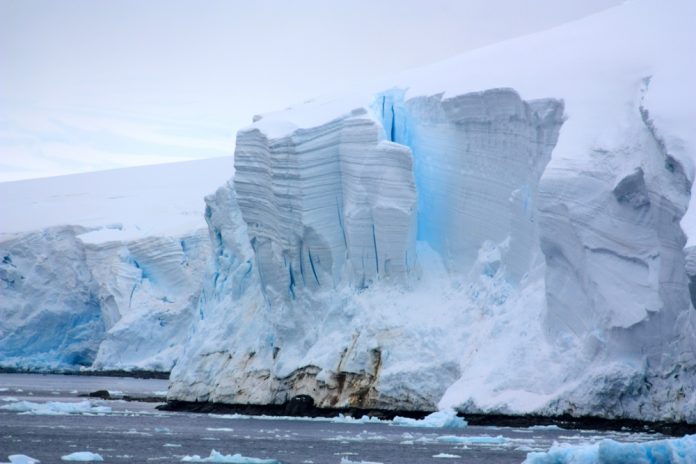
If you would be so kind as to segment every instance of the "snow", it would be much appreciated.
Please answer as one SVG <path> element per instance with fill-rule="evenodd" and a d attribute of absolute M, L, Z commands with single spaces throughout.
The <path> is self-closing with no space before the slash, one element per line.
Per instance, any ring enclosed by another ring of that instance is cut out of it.
<path fill-rule="evenodd" d="M 614 462 L 622 462 L 636 464 L 669 463 L 674 464 L 684 464 L 696 462 L 696 435 L 688 435 L 680 438 L 651 441 L 642 443 L 623 443 L 608 439 L 593 444 L 571 445 L 554 445 L 548 452 L 533 452 L 528 454 L 524 464 L 594 464 Z"/>
<path fill-rule="evenodd" d="M 234 180 L 207 198 L 207 220 L 215 254 L 199 308 L 200 316 L 182 357 L 173 370 L 168 399 L 278 405 L 296 395 L 308 394 L 318 406 L 431 410 L 453 408 L 465 413 L 604 415 L 652 420 L 692 420 L 694 416 L 694 333 L 696 322 L 690 301 L 684 255 L 685 235 L 679 224 L 691 201 L 696 110 L 693 85 L 696 38 L 690 23 L 696 12 L 693 2 L 677 1 L 667 8 L 655 0 L 636 0 L 554 29 L 498 44 L 354 89 L 350 94 L 326 97 L 276 113 L 263 115 L 237 135 Z"/>
<path fill-rule="evenodd" d="M 99 454 L 86 451 L 82 451 L 80 452 L 75 452 L 61 457 L 62 462 L 63 461 L 91 462 L 100 462 L 104 461 L 103 457 Z"/>
<path fill-rule="evenodd" d="M 84 235 L 83 240 L 90 243 L 102 243 L 106 241 L 128 241 L 151 236 L 178 236 L 206 226 L 201 214 L 203 207 L 203 197 L 234 174 L 233 160 L 229 157 L 111 170 L 30 180 L 0 183 L 0 198 L 13 200 L 0 202 L 0 217 L 4 218 L 0 226 L 0 242 L 22 233 L 31 232 L 58 226 L 78 225 L 94 231 Z"/>
<path fill-rule="evenodd" d="M 268 459 L 263 459 L 243 456 L 240 454 L 228 455 L 224 455 L 214 450 L 212 450 L 209 457 L 203 458 L 198 455 L 189 456 L 185 456 L 180 460 L 183 462 L 205 462 L 220 463 L 243 464 L 279 464 L 279 461 Z"/>
<path fill-rule="evenodd" d="M 82 414 L 103 414 L 112 412 L 111 407 L 105 406 L 99 406 L 88 400 L 77 402 L 58 402 L 52 401 L 40 403 L 23 400 L 0 406 L 0 409 L 30 415 L 59 415 Z"/>

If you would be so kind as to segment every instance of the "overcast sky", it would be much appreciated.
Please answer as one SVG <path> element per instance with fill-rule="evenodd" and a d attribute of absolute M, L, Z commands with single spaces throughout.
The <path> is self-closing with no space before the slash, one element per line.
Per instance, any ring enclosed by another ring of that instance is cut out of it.
<path fill-rule="evenodd" d="M 396 71 L 437 61 L 487 44 L 545 29 L 617 5 L 621 0 L 358 0 L 194 1 L 160 0 L 0 0 L 0 181 L 227 155 L 232 155 L 235 130 L 249 123 L 253 114 L 270 111 Z"/>

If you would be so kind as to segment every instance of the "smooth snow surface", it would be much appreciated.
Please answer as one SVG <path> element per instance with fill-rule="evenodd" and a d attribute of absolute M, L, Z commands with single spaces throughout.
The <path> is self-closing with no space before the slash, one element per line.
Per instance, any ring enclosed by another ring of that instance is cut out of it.
<path fill-rule="evenodd" d="M 688 464 L 696 462 L 696 436 L 689 435 L 681 438 L 652 441 L 641 443 L 622 443 L 609 439 L 594 444 L 582 445 L 555 445 L 547 452 L 530 452 L 523 464 L 591 464 L 614 463 L 649 464 Z"/>
<path fill-rule="evenodd" d="M 637 0 L 555 29 L 495 45 L 354 90 L 352 94 L 321 99 L 261 117 L 237 135 L 234 180 L 206 199 L 206 215 L 214 254 L 200 302 L 198 322 L 172 376 L 169 399 L 259 404 L 282 403 L 299 394 L 310 395 L 318 406 L 434 410 L 453 407 L 462 412 L 564 414 L 694 421 L 695 314 L 691 305 L 684 247 L 687 239 L 679 223 L 690 205 L 696 142 L 696 64 L 695 3 L 684 0 L 665 5 L 655 0 Z"/>
<path fill-rule="evenodd" d="M 86 451 L 81 452 L 75 452 L 61 457 L 62 462 L 63 461 L 91 462 L 100 462 L 104 461 L 103 457 L 99 454 Z"/>
<path fill-rule="evenodd" d="M 280 464 L 279 461 L 268 459 L 263 459 L 243 456 L 240 454 L 228 455 L 224 455 L 214 450 L 212 450 L 209 457 L 203 458 L 198 455 L 188 456 L 184 456 L 181 461 L 184 462 L 193 462 L 216 463 L 247 464 Z"/>

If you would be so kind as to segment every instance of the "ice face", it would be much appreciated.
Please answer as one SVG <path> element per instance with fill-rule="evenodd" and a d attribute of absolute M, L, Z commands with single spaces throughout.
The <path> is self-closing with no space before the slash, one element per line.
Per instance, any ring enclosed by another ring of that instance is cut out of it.
<path fill-rule="evenodd" d="M 486 241 L 500 242 L 511 239 L 506 262 L 511 277 L 518 281 L 529 268 L 537 238 L 536 223 L 536 201 L 539 179 L 550 158 L 563 122 L 563 102 L 554 100 L 523 101 L 513 89 L 495 89 L 446 98 L 440 95 L 403 100 L 403 92 L 392 91 L 378 97 L 374 105 L 380 113 L 384 129 L 394 141 L 410 147 L 414 154 L 414 170 L 418 193 L 418 240 L 426 242 L 441 255 L 450 270 L 467 271 L 475 261 L 481 245 Z"/>
<path fill-rule="evenodd" d="M 83 243 L 82 236 L 88 232 L 86 228 L 65 226 L 27 234 L 0 244 L 3 297 L 0 301 L 0 362 L 3 366 L 36 369 L 73 369 L 81 367 L 93 367 L 99 369 L 136 369 L 169 371 L 181 351 L 181 343 L 192 320 L 201 284 L 200 275 L 209 255 L 210 246 L 205 230 L 180 237 L 150 237 L 129 242 Z"/>

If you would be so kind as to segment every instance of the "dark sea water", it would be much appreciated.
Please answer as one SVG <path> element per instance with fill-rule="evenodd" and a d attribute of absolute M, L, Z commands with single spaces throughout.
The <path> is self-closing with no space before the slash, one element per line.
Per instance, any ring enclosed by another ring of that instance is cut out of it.
<path fill-rule="evenodd" d="M 187 456 L 209 457 L 212 449 L 226 455 L 239 454 L 249 457 L 271 459 L 290 464 L 331 464 L 368 462 L 383 463 L 522 463 L 529 451 L 546 451 L 554 442 L 579 444 L 595 442 L 607 438 L 622 441 L 643 441 L 664 438 L 660 435 L 613 432 L 565 430 L 555 427 L 510 428 L 502 427 L 470 427 L 459 429 L 434 429 L 396 426 L 385 423 L 336 423 L 328 420 L 263 418 L 158 411 L 154 402 L 88 399 L 78 395 L 103 389 L 111 391 L 112 395 L 164 397 L 168 381 L 121 378 L 17 374 L 0 374 L 0 462 L 4 462 L 9 455 L 24 454 L 40 460 L 42 464 L 63 462 L 62 457 L 82 450 L 100 454 L 107 463 L 179 463 Z"/>

